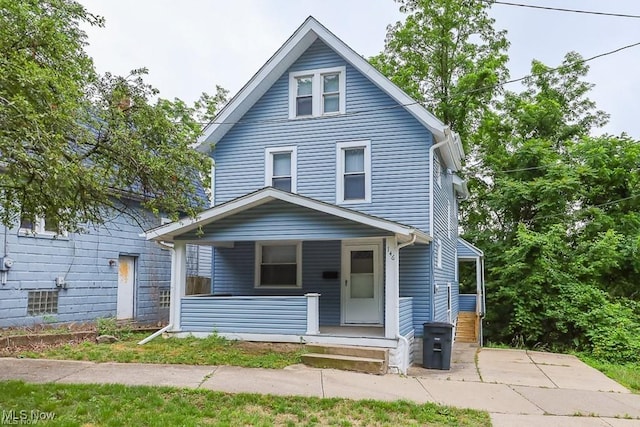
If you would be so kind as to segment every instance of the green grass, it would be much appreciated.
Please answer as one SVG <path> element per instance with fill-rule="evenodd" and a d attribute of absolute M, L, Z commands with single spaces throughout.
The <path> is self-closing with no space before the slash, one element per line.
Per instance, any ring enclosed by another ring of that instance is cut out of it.
<path fill-rule="evenodd" d="M 366 426 L 377 425 L 487 426 L 491 424 L 488 413 L 474 410 L 465 410 L 431 404 L 416 404 L 404 401 L 386 402 L 368 400 L 358 401 L 333 398 L 329 399 L 248 394 L 227 394 L 213 391 L 140 386 L 104 385 L 28 384 L 20 381 L 0 381 L 0 395 L 3 396 L 0 411 L 37 411 L 56 414 L 53 421 L 41 422 L 37 425 L 61 425 L 118 426 L 127 425 L 146 426 L 255 425 L 259 426 L 282 425 L 290 426 L 309 425 Z"/>
<path fill-rule="evenodd" d="M 159 337 L 142 346 L 136 343 L 149 334 L 132 333 L 116 343 L 110 344 L 98 344 L 92 341 L 86 341 L 75 344 L 68 344 L 43 349 L 22 351 L 13 355 L 18 357 L 92 361 L 99 362 L 123 362 L 204 365 L 230 365 L 248 367 L 280 368 L 301 362 L 300 358 L 304 346 L 295 344 L 282 345 L 274 344 L 259 344 L 228 340 L 215 335 L 203 339 L 195 338 L 176 338 L 164 339 Z"/>
<path fill-rule="evenodd" d="M 587 355 L 579 354 L 578 356 L 581 360 L 594 368 L 599 370 L 612 379 L 618 382 L 635 393 L 640 393 L 640 364 L 638 363 L 616 364 L 595 359 Z"/>

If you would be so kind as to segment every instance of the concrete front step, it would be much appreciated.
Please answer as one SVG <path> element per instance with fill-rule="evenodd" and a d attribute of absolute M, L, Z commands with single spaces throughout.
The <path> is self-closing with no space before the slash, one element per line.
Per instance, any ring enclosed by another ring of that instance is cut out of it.
<path fill-rule="evenodd" d="M 335 345 L 307 344 L 306 348 L 310 353 L 321 354 L 350 356 L 355 357 L 375 359 L 386 361 L 388 361 L 388 350 L 383 348 L 347 346 Z"/>
<path fill-rule="evenodd" d="M 367 373 L 381 375 L 387 373 L 387 362 L 384 360 L 373 358 L 351 356 L 345 355 L 308 353 L 302 355 L 302 361 L 307 365 L 319 368 L 329 368 Z"/>

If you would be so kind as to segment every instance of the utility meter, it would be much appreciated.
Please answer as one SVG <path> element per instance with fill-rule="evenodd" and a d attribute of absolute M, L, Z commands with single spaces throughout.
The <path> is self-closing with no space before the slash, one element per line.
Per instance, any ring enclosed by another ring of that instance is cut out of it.
<path fill-rule="evenodd" d="M 6 256 L 2 258 L 0 264 L 0 271 L 7 271 L 13 266 L 14 262 L 14 260 Z"/>

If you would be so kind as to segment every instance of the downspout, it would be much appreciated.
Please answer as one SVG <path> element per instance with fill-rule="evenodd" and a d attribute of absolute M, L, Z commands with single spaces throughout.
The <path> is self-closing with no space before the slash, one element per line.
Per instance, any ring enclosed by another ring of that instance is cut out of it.
<path fill-rule="evenodd" d="M 409 348 L 409 343 L 407 338 L 398 333 L 396 337 L 398 339 L 402 342 L 406 350 L 404 354 L 404 360 L 400 366 L 396 365 L 390 365 L 390 367 L 393 367 L 399 370 L 401 374 L 406 375 L 410 362 L 409 357 L 410 353 Z M 414 233 L 412 233 L 412 239 L 408 242 L 403 243 L 398 245 L 398 251 L 403 248 L 414 244 L 418 236 Z"/>
<path fill-rule="evenodd" d="M 433 214 L 434 206 L 434 179 L 433 175 L 434 169 L 434 156 L 435 150 L 449 143 L 450 135 L 450 131 L 448 127 L 444 129 L 445 139 L 442 141 L 431 146 L 429 150 L 429 206 L 429 235 L 433 240 L 433 231 L 434 227 L 433 223 L 434 213 Z M 433 264 L 434 266 L 433 257 L 433 244 L 431 244 L 431 287 L 429 291 L 431 298 L 431 316 L 432 322 L 435 316 L 435 300 L 433 292 L 434 286 L 435 286 L 434 281 L 435 278 Z"/>
<path fill-rule="evenodd" d="M 414 244 L 417 238 L 416 233 L 412 234 L 412 239 L 408 242 L 401 244 L 398 245 L 398 251 L 403 248 Z"/>
<path fill-rule="evenodd" d="M 482 295 L 482 314 L 480 322 L 480 347 L 483 347 L 483 324 L 482 320 L 486 317 L 486 307 L 485 288 L 484 265 L 484 256 L 480 257 L 481 265 L 481 273 Z"/>
<path fill-rule="evenodd" d="M 171 268 L 170 272 L 171 284 L 170 301 L 174 303 L 174 293 L 173 291 L 175 287 L 174 283 L 175 281 L 174 277 L 175 271 L 173 260 L 173 254 L 174 248 L 172 244 L 168 244 L 158 240 L 157 244 L 162 247 L 171 251 L 172 257 Z M 168 325 L 155 332 L 149 336 L 138 342 L 138 345 L 143 345 L 172 328 L 173 324 L 173 310 L 170 308 L 170 317 Z M 170 307 L 174 305 L 170 303 Z"/>

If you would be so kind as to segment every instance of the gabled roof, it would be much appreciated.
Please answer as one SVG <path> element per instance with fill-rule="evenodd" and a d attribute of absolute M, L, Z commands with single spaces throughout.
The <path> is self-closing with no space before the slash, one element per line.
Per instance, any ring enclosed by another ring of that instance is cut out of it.
<path fill-rule="evenodd" d="M 483 257 L 484 255 L 483 251 L 478 248 L 469 242 L 462 238 L 458 237 L 457 242 L 457 250 L 459 259 L 468 259 L 472 258 Z"/>
<path fill-rule="evenodd" d="M 443 157 L 449 168 L 456 170 L 460 168 L 460 161 L 465 156 L 459 137 L 454 134 L 450 136 L 445 134 L 447 126 L 378 71 L 366 60 L 358 54 L 310 15 L 304 22 L 225 107 L 219 113 L 205 129 L 197 147 L 200 152 L 208 152 L 219 141 L 268 90 L 280 77 L 317 39 L 321 40 L 374 84 L 402 106 L 434 135 L 437 142 L 449 140 L 447 153 Z"/>
<path fill-rule="evenodd" d="M 147 240 L 166 241 L 172 241 L 179 236 L 221 219 L 247 210 L 274 200 L 279 200 L 327 214 L 342 218 L 392 233 L 404 241 L 411 241 L 415 235 L 415 241 L 419 243 L 427 243 L 432 240 L 427 234 L 420 230 L 388 220 L 334 205 L 296 194 L 285 192 L 271 187 L 267 187 L 230 201 L 202 212 L 195 218 L 187 218 L 149 230 L 145 234 Z"/>

